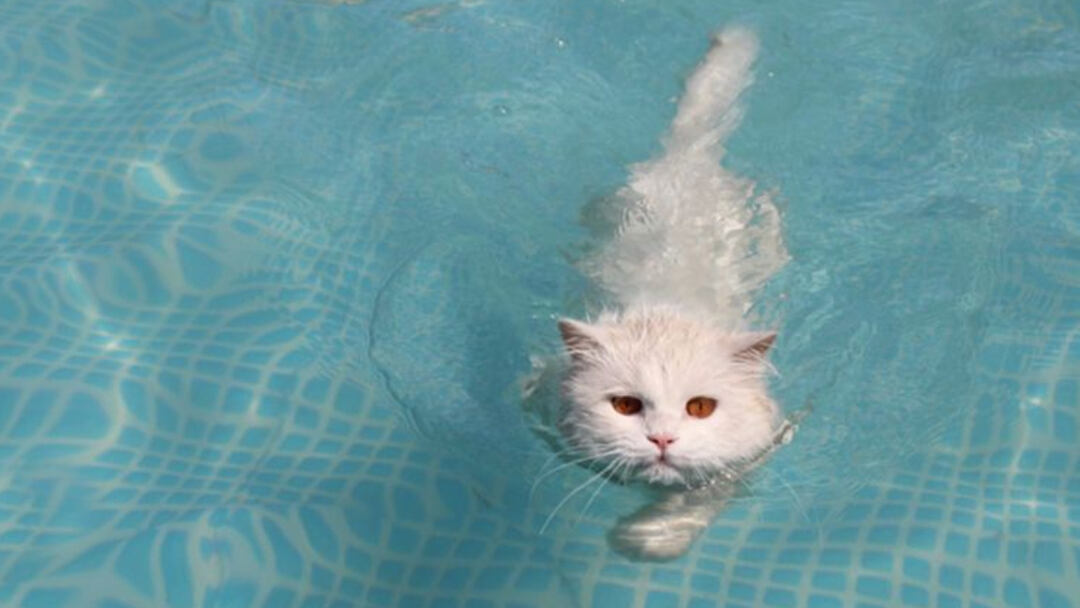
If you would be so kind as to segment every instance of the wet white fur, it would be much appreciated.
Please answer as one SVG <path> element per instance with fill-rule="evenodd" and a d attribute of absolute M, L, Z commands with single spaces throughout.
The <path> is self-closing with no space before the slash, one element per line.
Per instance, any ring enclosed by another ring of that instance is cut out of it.
<path fill-rule="evenodd" d="M 567 401 L 559 421 L 559 429 L 574 449 L 603 463 L 624 459 L 626 476 L 664 485 L 695 485 L 755 457 L 771 443 L 780 412 L 766 392 L 764 354 L 773 336 L 744 330 L 753 292 L 788 259 L 781 239 L 778 213 L 767 195 L 754 195 L 754 184 L 719 167 L 723 140 L 739 121 L 738 98 L 751 80 L 751 68 L 758 45 L 752 33 L 732 28 L 717 35 L 708 53 L 689 78 L 660 157 L 634 167 L 628 183 L 615 198 L 622 214 L 616 236 L 584 266 L 594 280 L 610 295 L 613 305 L 591 322 L 564 320 L 559 324 L 572 361 L 564 382 Z M 720 403 L 712 415 L 701 420 L 687 415 L 686 401 L 699 395 L 714 398 Z M 637 396 L 645 403 L 641 414 L 626 416 L 615 411 L 609 399 L 619 395 Z M 646 438 L 653 433 L 675 437 L 662 463 L 658 462 L 660 448 Z"/>
<path fill-rule="evenodd" d="M 584 265 L 591 277 L 611 295 L 619 309 L 667 305 L 682 313 L 703 318 L 730 330 L 738 329 L 752 302 L 752 294 L 788 259 L 781 235 L 779 214 L 767 193 L 755 195 L 755 183 L 721 168 L 724 138 L 737 126 L 742 113 L 736 101 L 752 80 L 751 69 L 758 45 L 753 33 L 740 29 L 728 29 L 715 36 L 712 47 L 688 79 L 660 157 L 634 166 L 627 184 L 611 202 L 620 219 L 614 238 Z"/>

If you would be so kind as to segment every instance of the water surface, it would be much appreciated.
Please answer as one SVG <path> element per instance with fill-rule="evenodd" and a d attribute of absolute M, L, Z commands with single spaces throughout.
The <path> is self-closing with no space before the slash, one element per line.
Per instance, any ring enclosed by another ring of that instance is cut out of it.
<path fill-rule="evenodd" d="M 0 489 L 0 599 L 18 606 L 823 606 L 1072 606 L 1080 595 L 1080 496 L 1077 188 L 1080 184 L 1080 17 L 1066 2 L 707 2 L 420 2 L 0 1 Z M 533 485 L 550 454 L 521 415 L 517 389 L 533 355 L 554 352 L 554 315 L 582 312 L 586 290 L 571 260 L 591 241 L 577 218 L 589 200 L 617 189 L 629 165 L 656 153 L 684 77 L 705 51 L 710 30 L 735 21 L 757 29 L 763 48 L 743 127 L 732 137 L 725 163 L 779 194 L 792 261 L 760 297 L 762 314 L 778 328 L 776 393 L 789 410 L 813 406 L 798 435 L 687 556 L 667 565 L 630 563 L 607 549 L 604 530 L 642 499 L 634 489 L 588 486 L 542 524 L 588 473 L 569 466 Z"/>

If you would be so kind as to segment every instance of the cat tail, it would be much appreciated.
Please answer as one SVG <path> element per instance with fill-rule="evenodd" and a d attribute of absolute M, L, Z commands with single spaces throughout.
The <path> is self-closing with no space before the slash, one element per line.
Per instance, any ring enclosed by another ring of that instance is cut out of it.
<path fill-rule="evenodd" d="M 752 65 L 757 54 L 758 42 L 753 32 L 740 27 L 730 27 L 713 34 L 711 48 L 688 79 L 666 142 L 667 152 L 694 151 L 711 147 L 722 141 L 737 125 L 742 114 L 736 103 L 740 95 L 752 82 Z"/>

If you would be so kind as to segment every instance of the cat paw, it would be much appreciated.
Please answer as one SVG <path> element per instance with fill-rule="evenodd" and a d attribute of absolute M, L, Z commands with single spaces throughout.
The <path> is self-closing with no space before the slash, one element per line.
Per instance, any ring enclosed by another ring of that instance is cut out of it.
<path fill-rule="evenodd" d="M 609 533 L 609 543 L 616 552 L 633 559 L 652 561 L 665 561 L 677 558 L 685 553 L 708 525 L 708 519 L 694 514 L 665 514 L 661 516 L 632 516 L 621 519 Z"/>

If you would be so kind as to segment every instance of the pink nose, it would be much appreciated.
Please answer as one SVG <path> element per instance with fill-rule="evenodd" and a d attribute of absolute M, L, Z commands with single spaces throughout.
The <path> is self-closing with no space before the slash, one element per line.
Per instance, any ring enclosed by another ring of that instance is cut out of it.
<path fill-rule="evenodd" d="M 671 444 L 675 442 L 676 438 L 669 435 L 648 435 L 647 439 L 658 446 L 662 452 Z"/>

